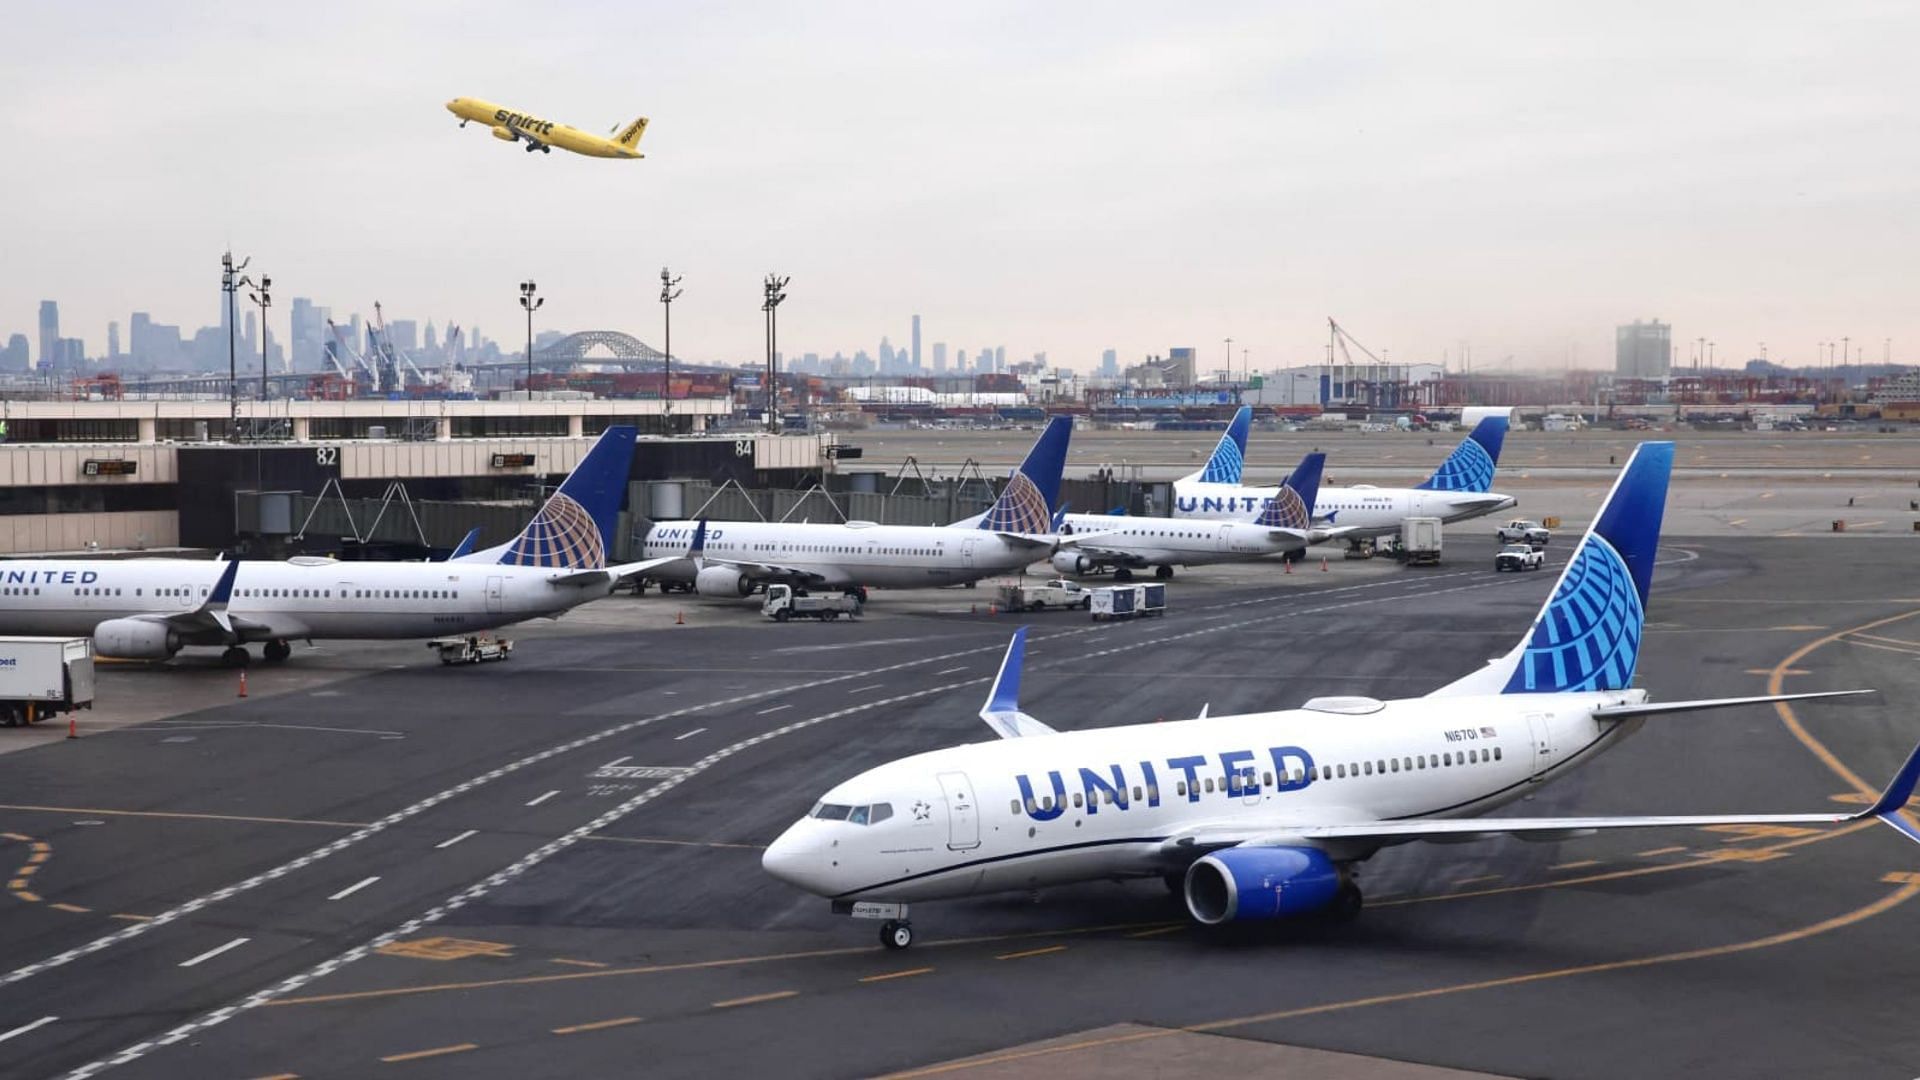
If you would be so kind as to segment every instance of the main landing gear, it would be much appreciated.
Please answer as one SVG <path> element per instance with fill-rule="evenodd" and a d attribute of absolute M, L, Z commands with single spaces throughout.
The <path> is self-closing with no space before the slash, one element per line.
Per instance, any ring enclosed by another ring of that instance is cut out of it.
<path fill-rule="evenodd" d="M 279 663 L 288 659 L 291 654 L 291 646 L 286 640 L 272 640 L 267 642 L 263 648 L 263 658 L 269 663 Z"/>
<path fill-rule="evenodd" d="M 246 646 L 234 645 L 226 648 L 221 655 L 222 664 L 230 668 L 244 668 L 250 665 L 251 655 Z"/>
<path fill-rule="evenodd" d="M 1174 576 L 1174 568 L 1170 565 L 1160 565 L 1155 567 L 1155 578 L 1163 581 L 1170 579 Z"/>

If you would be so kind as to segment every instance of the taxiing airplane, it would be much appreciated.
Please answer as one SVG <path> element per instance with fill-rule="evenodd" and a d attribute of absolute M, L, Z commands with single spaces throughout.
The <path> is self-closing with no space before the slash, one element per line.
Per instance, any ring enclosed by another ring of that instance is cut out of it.
<path fill-rule="evenodd" d="M 554 146 L 580 155 L 606 158 L 643 158 L 636 148 L 649 121 L 642 116 L 622 128 L 616 127 L 605 137 L 501 107 L 479 99 L 460 97 L 447 102 L 446 108 L 461 120 L 462 128 L 469 122 L 479 122 L 488 126 L 495 137 L 504 141 L 524 143 L 527 151 L 549 153 Z"/>
<path fill-rule="evenodd" d="M 668 560 L 609 565 L 606 559 L 630 469 L 636 435 L 634 427 L 609 427 L 521 533 L 504 545 L 440 562 L 340 561 L 319 557 L 243 562 L 157 558 L 118 560 L 12 560 L 0 565 L 0 634 L 92 636 L 97 654 L 118 658 L 164 660 L 188 646 L 224 646 L 224 660 L 239 667 L 250 660 L 247 642 L 265 642 L 264 657 L 273 663 L 288 658 L 294 639 L 394 639 L 467 634 L 542 616 L 555 617 L 576 606 L 609 594 L 615 582 Z"/>
<path fill-rule="evenodd" d="M 1319 521 L 1344 529 L 1343 537 L 1354 540 L 1398 533 L 1407 517 L 1437 517 L 1448 524 L 1515 506 L 1516 499 L 1490 490 L 1509 422 L 1505 416 L 1484 417 L 1467 437 L 1426 481 L 1412 488 L 1383 488 L 1364 485 L 1321 488 L 1316 510 Z M 1250 521 L 1262 513 L 1276 488 L 1239 486 L 1247 430 L 1241 425 L 1235 442 L 1235 427 L 1230 427 L 1204 469 L 1174 482 L 1174 518 Z"/>
<path fill-rule="evenodd" d="M 1528 634 L 1503 656 L 1421 698 L 1387 701 L 1355 696 L 1317 697 L 1291 710 L 1059 732 L 1021 711 L 1017 700 L 1026 630 L 1015 633 L 981 716 L 1001 739 L 923 753 L 876 767 L 835 786 L 764 851 L 763 866 L 773 877 L 832 900 L 835 911 L 883 921 L 881 939 L 891 949 L 911 944 L 908 903 L 1095 880 L 1162 876 L 1200 924 L 1255 922 L 1297 915 L 1357 916 L 1363 902 L 1356 867 L 1383 847 L 1415 841 L 1456 842 L 1503 836 L 1552 841 L 1621 828 L 1834 824 L 1877 819 L 1920 842 L 1920 828 L 1900 813 L 1920 780 L 1919 746 L 1877 800 L 1858 813 L 1555 817 L 1480 817 L 1597 757 L 1655 716 L 1766 702 L 1842 696 L 1850 691 L 1655 703 L 1633 685 L 1674 447 L 1665 442 L 1642 444 L 1628 462 Z"/>
<path fill-rule="evenodd" d="M 662 581 L 691 582 L 702 596 L 743 597 L 771 582 L 785 582 L 800 588 L 835 588 L 859 594 L 866 588 L 923 588 L 960 584 L 1018 570 L 1076 542 L 1054 533 L 1061 478 L 1072 430 L 1072 418 L 1056 417 L 1049 423 L 994 504 L 983 515 L 947 526 L 900 526 L 861 521 L 829 523 L 671 521 L 655 524 L 647 533 L 642 553 L 664 563 L 646 576 Z M 685 559 L 671 560 L 673 554 L 686 551 L 701 524 L 705 524 L 704 546 Z"/>
<path fill-rule="evenodd" d="M 1050 563 L 1061 574 L 1085 575 L 1111 566 L 1116 580 L 1130 580 L 1134 571 L 1152 568 L 1159 579 L 1172 578 L 1176 566 L 1197 566 L 1286 555 L 1341 534 L 1342 530 L 1311 527 L 1325 455 L 1311 452 L 1266 502 L 1261 514 L 1252 522 L 1193 520 L 1113 515 L 1066 514 L 1060 530 L 1063 534 L 1086 536 L 1075 548 L 1054 553 Z"/>

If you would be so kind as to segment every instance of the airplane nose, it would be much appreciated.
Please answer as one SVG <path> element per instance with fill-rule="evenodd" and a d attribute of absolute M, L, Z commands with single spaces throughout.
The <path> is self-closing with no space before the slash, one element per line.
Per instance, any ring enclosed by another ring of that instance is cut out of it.
<path fill-rule="evenodd" d="M 805 836 L 807 823 L 803 821 L 797 823 L 781 834 L 763 853 L 762 862 L 763 870 L 771 876 L 789 885 L 821 895 L 827 895 L 818 854 Z"/>

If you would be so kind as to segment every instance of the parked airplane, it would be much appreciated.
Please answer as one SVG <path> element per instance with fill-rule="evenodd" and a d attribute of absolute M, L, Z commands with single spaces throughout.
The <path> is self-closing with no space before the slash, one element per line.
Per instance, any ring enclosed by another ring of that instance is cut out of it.
<path fill-rule="evenodd" d="M 296 639 L 397 639 L 473 633 L 541 616 L 556 617 L 575 606 L 608 594 L 617 581 L 667 559 L 608 566 L 606 556 L 630 468 L 636 433 L 633 427 L 609 427 L 522 532 L 506 544 L 443 562 L 340 561 L 316 557 L 244 562 L 158 558 L 119 560 L 12 560 L 0 566 L 0 633 L 93 637 L 97 653 L 118 658 L 165 660 L 187 646 L 224 646 L 223 659 L 236 666 L 249 662 L 248 642 L 263 641 L 267 661 L 286 660 Z"/>
<path fill-rule="evenodd" d="M 1131 580 L 1133 571 L 1152 567 L 1159 579 L 1172 578 L 1175 567 L 1253 560 L 1295 552 L 1339 534 L 1341 530 L 1316 529 L 1311 526 L 1325 455 L 1311 452 L 1267 501 L 1261 514 L 1252 522 L 1189 520 L 1112 515 L 1066 514 L 1060 532 L 1086 536 L 1074 549 L 1055 553 L 1050 562 L 1062 574 L 1083 575 L 1111 566 L 1116 580 Z"/>
<path fill-rule="evenodd" d="M 549 153 L 554 146 L 581 155 L 608 158 L 643 158 L 636 148 L 648 123 L 647 117 L 638 118 L 623 128 L 616 126 L 607 137 L 597 136 L 566 125 L 544 120 L 478 99 L 459 97 L 448 102 L 445 107 L 460 119 L 462 128 L 472 120 L 488 125 L 496 138 L 511 142 L 524 142 L 527 151 Z"/>
<path fill-rule="evenodd" d="M 1489 490 L 1509 423 L 1505 416 L 1484 417 L 1467 437 L 1426 481 L 1412 488 L 1382 488 L 1370 486 L 1322 487 L 1315 512 L 1323 523 L 1345 529 L 1342 535 L 1353 540 L 1398 533 L 1406 517 L 1437 517 L 1449 523 L 1495 512 L 1515 505 L 1515 498 Z M 1276 488 L 1239 486 L 1239 461 L 1244 460 L 1244 431 L 1239 445 L 1229 451 L 1226 437 L 1206 468 L 1174 482 L 1174 518 L 1248 521 L 1260 515 Z"/>
<path fill-rule="evenodd" d="M 855 520 L 846 523 L 720 522 L 706 525 L 703 549 L 680 561 L 670 557 L 686 550 L 698 527 L 694 521 L 661 522 L 649 529 L 642 554 L 664 562 L 647 576 L 662 581 L 691 582 L 702 596 L 742 597 L 773 581 L 805 587 L 835 588 L 863 594 L 866 587 L 919 588 L 960 584 L 1021 569 L 1076 541 L 1055 535 L 1053 518 L 1058 507 L 1060 482 L 1072 429 L 1072 419 L 1058 416 L 1049 423 L 994 504 L 982 515 L 949 526 L 895 526 Z"/>
<path fill-rule="evenodd" d="M 1881 797 L 1857 814 L 1733 814 L 1620 817 L 1486 818 L 1477 815 L 1527 795 L 1616 744 L 1653 716 L 1756 703 L 1838 696 L 1856 691 L 1652 703 L 1633 683 L 1673 453 L 1672 443 L 1646 443 L 1631 458 L 1530 630 L 1506 655 L 1422 698 L 1388 701 L 1352 696 L 1314 697 L 1298 709 L 1058 733 L 1020 710 L 1017 697 L 1026 630 L 1015 634 L 981 716 L 1002 740 L 922 753 L 879 766 L 835 786 L 763 853 L 763 867 L 776 878 L 832 900 L 836 911 L 884 920 L 881 937 L 891 949 L 911 944 L 908 903 L 1121 877 L 1164 877 L 1197 922 L 1210 925 L 1316 913 L 1352 919 L 1363 904 L 1356 867 L 1382 847 L 1419 840 L 1453 842 L 1500 836 L 1552 841 L 1610 829 L 1735 824 L 1828 824 L 1879 819 L 1919 842 L 1920 829 L 1900 814 L 1920 779 L 1918 746 Z"/>

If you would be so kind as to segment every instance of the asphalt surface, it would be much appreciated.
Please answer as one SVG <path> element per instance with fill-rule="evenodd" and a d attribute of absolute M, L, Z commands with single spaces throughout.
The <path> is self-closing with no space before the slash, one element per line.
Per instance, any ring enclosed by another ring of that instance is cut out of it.
<path fill-rule="evenodd" d="M 255 667 L 248 699 L 225 698 L 232 674 L 192 665 L 104 672 L 102 695 L 149 702 L 156 716 L 0 756 L 0 1076 L 863 1076 L 928 1068 L 975 1076 L 1126 1074 L 1128 1042 L 1213 1035 L 1498 1074 L 1577 1077 L 1916 1076 L 1920 1044 L 1908 997 L 1920 911 L 1920 850 L 1887 829 L 1678 831 L 1533 844 L 1508 841 L 1388 849 L 1363 867 L 1369 910 L 1352 928 L 1291 924 L 1222 936 L 1194 932 L 1158 883 L 1100 884 L 915 907 L 919 943 L 907 953 L 883 953 L 872 930 L 761 874 L 758 851 L 835 781 L 892 757 L 989 736 L 975 714 L 1015 620 L 986 615 L 979 590 L 879 598 L 861 623 L 773 626 L 751 612 L 673 600 L 615 598 L 523 635 L 510 663 L 445 669 L 415 646 L 329 651 L 326 673 Z M 1640 681 L 1663 698 L 1873 686 L 1875 699 L 1667 717 L 1514 810 L 1532 814 L 1820 810 L 1860 802 L 1920 739 L 1920 579 L 1911 538 L 1710 536 L 1669 542 L 1656 581 Z M 1339 561 L 1281 578 L 1278 564 L 1182 573 L 1164 620 L 1094 625 L 1077 613 L 1035 615 L 1024 708 L 1062 729 L 1290 706 L 1318 693 L 1416 696 L 1502 650 L 1524 629 L 1555 575 L 1494 575 L 1490 543 L 1449 543 L 1450 564 L 1429 572 Z"/>

